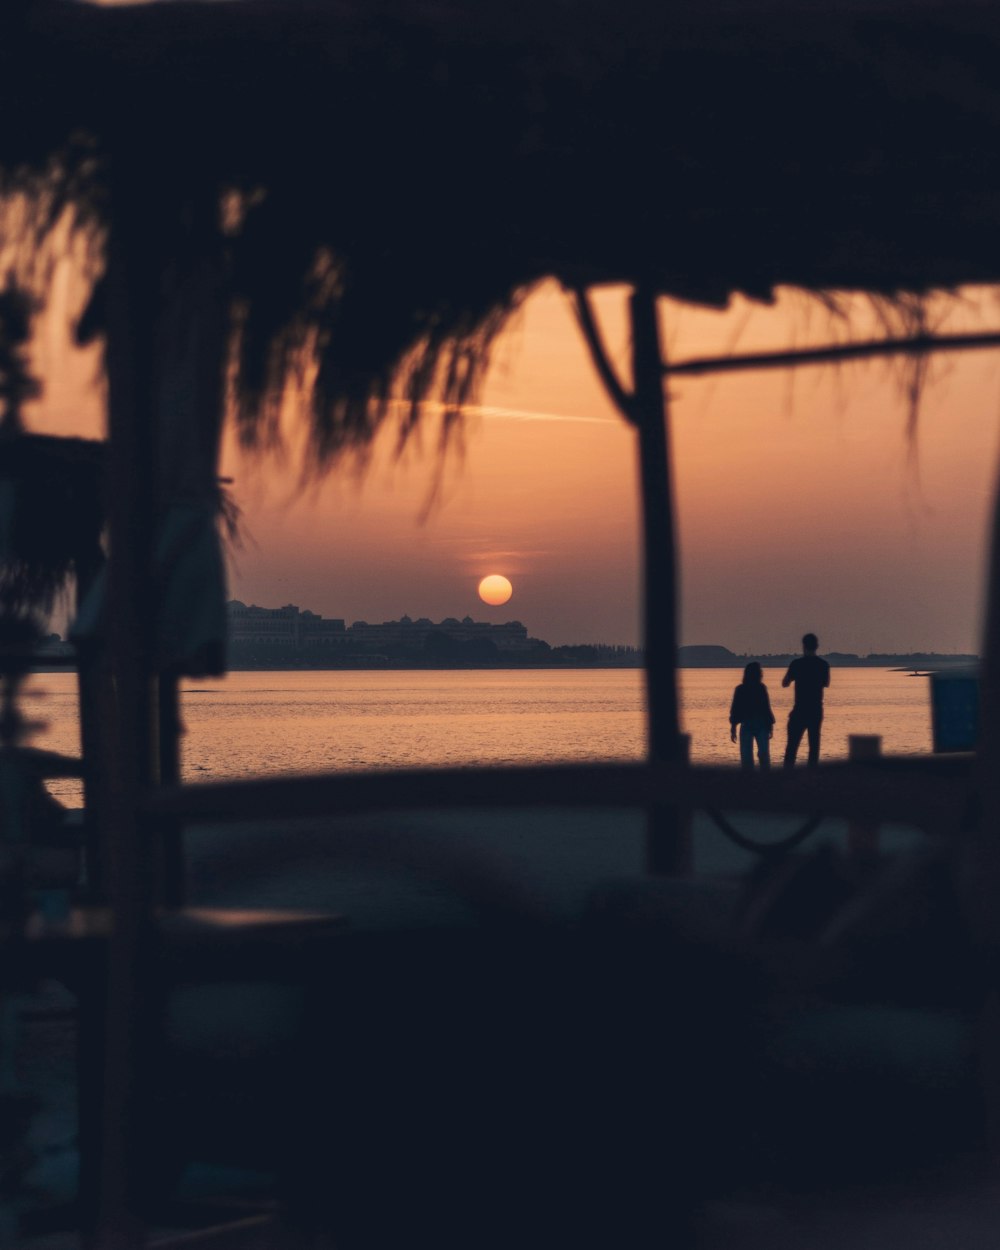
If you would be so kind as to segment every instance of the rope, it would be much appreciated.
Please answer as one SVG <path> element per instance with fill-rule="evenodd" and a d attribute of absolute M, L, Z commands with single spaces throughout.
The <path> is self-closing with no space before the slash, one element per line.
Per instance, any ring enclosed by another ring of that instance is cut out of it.
<path fill-rule="evenodd" d="M 817 828 L 824 818 L 822 814 L 809 817 L 801 827 L 793 833 L 780 840 L 772 842 L 758 842 L 739 832 L 719 810 L 712 808 L 705 808 L 706 813 L 725 836 L 742 849 L 760 855 L 777 855 L 791 850 L 802 842 Z"/>

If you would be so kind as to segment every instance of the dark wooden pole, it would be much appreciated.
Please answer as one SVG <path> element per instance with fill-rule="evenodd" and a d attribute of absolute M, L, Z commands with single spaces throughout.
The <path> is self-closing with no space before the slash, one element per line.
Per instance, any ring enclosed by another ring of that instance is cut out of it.
<path fill-rule="evenodd" d="M 147 1017 L 154 880 L 153 847 L 139 816 L 142 796 L 156 777 L 156 706 L 152 656 L 154 608 L 151 574 L 155 469 L 153 395 L 156 305 L 159 283 L 158 231 L 147 180 L 133 165 L 114 171 L 107 267 L 108 487 L 109 565 L 105 623 L 115 700 L 106 806 L 101 811 L 104 886 L 113 917 L 107 952 L 103 1037 L 89 1039 L 95 1053 L 84 1056 L 84 1065 L 100 1072 L 99 1124 L 81 1125 L 81 1183 L 85 1232 L 98 1250 L 132 1250 L 145 1242 L 136 1189 L 143 1161 L 144 1051 L 142 1033 Z"/>
<path fill-rule="evenodd" d="M 630 299 L 633 380 L 631 407 L 639 438 L 639 465 L 643 542 L 643 609 L 649 757 L 653 763 L 678 761 L 685 754 L 681 735 L 677 684 L 678 612 L 678 571 L 667 401 L 664 391 L 663 368 L 655 292 L 638 287 Z M 687 819 L 676 806 L 656 805 L 648 811 L 647 868 L 652 873 L 677 873 L 689 867 Z"/>
<path fill-rule="evenodd" d="M 91 642 L 77 647 L 77 684 L 80 727 L 81 755 L 84 765 L 83 786 L 84 808 L 84 865 L 88 902 L 103 902 L 102 861 L 101 849 L 102 825 L 100 814 L 107 774 L 107 753 L 101 728 L 110 723 L 110 683 L 108 679 L 106 647 Z M 103 553 L 96 543 L 93 549 L 79 553 L 75 560 L 75 606 L 78 613 L 103 563 Z"/>
<path fill-rule="evenodd" d="M 993 503 L 987 570 L 986 609 L 981 647 L 980 704 L 980 725 L 978 755 L 981 776 L 980 783 L 991 798 L 1000 802 L 1000 474 L 998 476 Z"/>
<path fill-rule="evenodd" d="M 644 627 L 649 716 L 649 749 L 653 759 L 670 761 L 679 754 L 679 711 L 676 678 L 677 645 L 677 568 L 672 479 L 667 431 L 667 404 L 665 399 L 655 295 L 637 288 L 630 300 L 634 386 L 633 405 L 639 436 L 639 463 L 643 540 Z"/>
<path fill-rule="evenodd" d="M 979 950 L 981 963 L 992 979 L 981 1016 L 978 1043 L 988 1145 L 994 1155 L 1000 1154 L 1000 994 L 997 989 L 996 973 L 1000 965 L 1000 923 L 995 902 L 1000 884 L 1000 472 L 994 490 L 987 568 L 985 616 L 981 646 L 979 729 L 976 759 L 976 786 L 979 808 L 977 824 L 961 841 L 962 854 L 959 881 L 966 922 Z"/>
<path fill-rule="evenodd" d="M 620 380 L 606 352 L 588 294 L 583 288 L 573 289 L 574 307 L 580 329 L 597 372 L 611 400 L 629 423 L 637 429 L 642 525 L 643 565 L 642 583 L 649 756 L 651 763 L 686 761 L 688 742 L 681 736 L 677 685 L 678 609 L 678 574 L 667 400 L 664 390 L 664 362 L 660 341 L 655 290 L 637 286 L 630 299 L 633 386 L 630 391 Z M 656 805 L 650 809 L 647 845 L 647 868 L 653 873 L 676 873 L 690 868 L 689 814 L 671 805 Z"/>
<path fill-rule="evenodd" d="M 980 805 L 978 827 L 966 842 L 966 864 L 962 877 L 965 901 L 974 932 L 993 960 L 1000 962 L 1000 926 L 995 901 L 1000 882 L 1000 477 L 999 473 L 993 503 L 987 572 L 985 615 L 981 648 L 979 729 L 976 763 L 977 783 Z M 999 1105 L 995 1111 L 1000 1126 Z"/>
<path fill-rule="evenodd" d="M 162 673 L 159 678 L 158 701 L 158 731 L 159 781 L 162 786 L 179 786 L 181 779 L 180 738 L 181 726 L 180 702 L 177 678 L 171 673 Z M 186 889 L 185 877 L 184 834 L 182 823 L 179 819 L 161 818 L 154 822 L 162 845 L 162 901 L 166 907 L 181 907 L 185 901 Z"/>

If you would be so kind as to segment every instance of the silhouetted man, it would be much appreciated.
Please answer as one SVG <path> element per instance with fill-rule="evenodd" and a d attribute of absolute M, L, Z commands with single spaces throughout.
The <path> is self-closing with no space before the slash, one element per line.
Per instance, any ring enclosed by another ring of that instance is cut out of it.
<path fill-rule="evenodd" d="M 794 703 L 788 719 L 787 744 L 784 759 L 784 768 L 793 768 L 803 733 L 808 734 L 808 765 L 813 768 L 818 764 L 823 707 L 823 691 L 830 685 L 830 670 L 828 662 L 817 656 L 818 640 L 815 634 L 808 633 L 802 637 L 803 655 L 792 661 L 782 681 L 782 686 L 786 688 L 794 683 L 795 689 Z"/>

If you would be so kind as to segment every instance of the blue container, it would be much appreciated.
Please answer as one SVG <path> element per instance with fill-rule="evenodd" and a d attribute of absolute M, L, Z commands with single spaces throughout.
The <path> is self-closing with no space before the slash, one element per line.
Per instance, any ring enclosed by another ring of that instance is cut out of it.
<path fill-rule="evenodd" d="M 979 714 L 979 678 L 977 670 L 965 668 L 942 671 L 930 673 L 933 746 L 934 752 L 973 751 L 977 745 Z"/>

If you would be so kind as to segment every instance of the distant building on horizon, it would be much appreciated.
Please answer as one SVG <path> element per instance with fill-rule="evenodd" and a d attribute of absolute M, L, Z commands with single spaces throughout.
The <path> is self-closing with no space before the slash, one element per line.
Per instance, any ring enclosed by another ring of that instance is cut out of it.
<path fill-rule="evenodd" d="M 348 639 L 344 619 L 325 618 L 308 610 L 301 610 L 295 605 L 289 604 L 279 608 L 264 608 L 234 600 L 227 603 L 228 633 L 232 643 L 282 645 L 294 648 L 320 644 L 347 645 Z"/>
<path fill-rule="evenodd" d="M 540 640 L 529 638 L 526 627 L 520 621 L 511 621 L 501 624 L 478 622 L 467 616 L 459 620 L 450 616 L 437 623 L 427 618 L 412 619 L 405 615 L 399 620 L 373 624 L 363 621 L 355 621 L 347 632 L 356 643 L 373 649 L 386 648 L 410 650 L 424 650 L 430 637 L 439 636 L 456 643 L 469 643 L 484 640 L 494 643 L 498 651 L 511 652 L 532 650 L 539 645 Z"/>
<path fill-rule="evenodd" d="M 291 604 L 278 608 L 264 608 L 234 600 L 227 604 L 230 643 L 239 646 L 278 646 L 296 649 L 322 645 L 372 652 L 425 651 L 430 639 L 459 644 L 487 642 L 503 653 L 527 652 L 546 646 L 539 640 L 528 637 L 527 628 L 518 620 L 500 624 L 448 617 L 437 623 L 427 618 L 412 619 L 405 615 L 398 620 L 372 623 L 357 620 L 347 629 L 342 618 L 327 618 Z"/>

